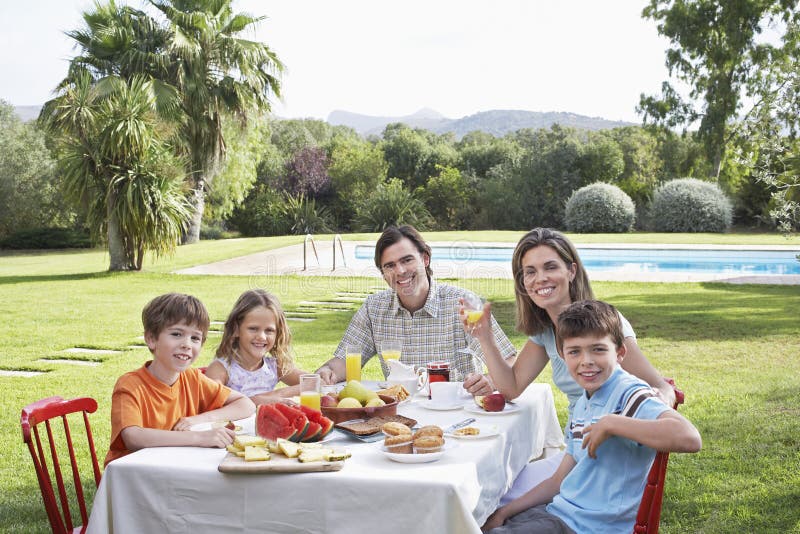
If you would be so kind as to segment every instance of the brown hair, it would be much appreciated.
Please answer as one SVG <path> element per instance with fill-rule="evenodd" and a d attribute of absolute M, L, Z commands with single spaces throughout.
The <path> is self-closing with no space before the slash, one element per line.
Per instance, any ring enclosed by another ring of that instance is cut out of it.
<path fill-rule="evenodd" d="M 269 310 L 275 315 L 276 323 L 276 333 L 275 342 L 269 352 L 276 359 L 279 377 L 283 376 L 294 368 L 293 360 L 290 352 L 291 334 L 287 324 L 284 312 L 277 298 L 270 293 L 262 289 L 254 289 L 243 292 L 234 305 L 225 322 L 221 342 L 215 354 L 216 358 L 222 359 L 229 363 L 236 361 L 241 364 L 238 353 L 238 338 L 236 331 L 248 313 L 258 307 L 263 307 Z"/>
<path fill-rule="evenodd" d="M 152 299 L 144 308 L 142 312 L 142 321 L 145 332 L 157 337 L 167 327 L 181 322 L 198 327 L 202 332 L 202 341 L 206 342 L 210 321 L 209 316 L 206 308 L 200 300 L 190 295 L 175 293 L 168 293 Z"/>
<path fill-rule="evenodd" d="M 417 230 L 413 226 L 407 225 L 398 226 L 393 226 L 387 227 L 381 234 L 376 243 L 374 261 L 378 270 L 382 272 L 381 257 L 385 249 L 405 238 L 409 239 L 419 252 L 430 260 L 431 256 L 431 248 L 424 240 Z M 429 261 L 426 267 L 426 273 L 429 279 L 432 275 L 432 271 Z"/>
<path fill-rule="evenodd" d="M 575 276 L 569 286 L 570 301 L 594 299 L 588 276 L 575 247 L 563 234 L 555 230 L 547 228 L 535 228 L 523 236 L 517 244 L 512 257 L 512 271 L 514 279 L 516 304 L 516 326 L 517 330 L 527 335 L 534 335 L 542 332 L 549 326 L 554 326 L 549 316 L 545 310 L 536 305 L 528 294 L 524 286 L 522 261 L 525 254 L 533 248 L 544 245 L 553 249 L 565 263 L 569 267 L 573 262 L 576 266 Z"/>
<path fill-rule="evenodd" d="M 592 335 L 600 337 L 609 336 L 618 350 L 624 344 L 624 337 L 620 318 L 616 309 L 610 304 L 595 300 L 582 300 L 571 304 L 559 314 L 558 319 L 556 340 L 559 353 L 561 353 L 564 339 Z"/>

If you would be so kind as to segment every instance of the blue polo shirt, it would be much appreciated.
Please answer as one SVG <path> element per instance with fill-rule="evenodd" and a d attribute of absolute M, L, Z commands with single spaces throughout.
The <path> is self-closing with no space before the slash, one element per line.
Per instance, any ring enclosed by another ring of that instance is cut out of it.
<path fill-rule="evenodd" d="M 581 449 L 583 428 L 596 422 L 606 414 L 619 414 L 643 420 L 654 420 L 669 408 L 660 401 L 649 385 L 618 367 L 607 380 L 589 399 L 585 392 L 577 401 L 569 424 L 566 454 L 570 454 L 577 463 L 562 482 L 560 492 L 547 507 L 547 511 L 560 518 L 577 533 L 615 533 L 632 531 L 648 473 L 657 451 L 628 439 L 615 436 L 608 439 L 597 448 L 596 459 L 589 458 L 587 449 Z"/>
<path fill-rule="evenodd" d="M 564 361 L 559 355 L 556 345 L 556 340 L 553 327 L 549 326 L 541 333 L 529 337 L 530 341 L 544 348 L 551 363 L 553 381 L 558 388 L 568 396 L 569 404 L 569 413 L 570 415 L 578 398 L 585 392 L 572 377 Z M 626 338 L 630 337 L 636 339 L 635 333 L 630 323 L 622 314 L 618 312 L 621 321 L 623 336 Z"/>

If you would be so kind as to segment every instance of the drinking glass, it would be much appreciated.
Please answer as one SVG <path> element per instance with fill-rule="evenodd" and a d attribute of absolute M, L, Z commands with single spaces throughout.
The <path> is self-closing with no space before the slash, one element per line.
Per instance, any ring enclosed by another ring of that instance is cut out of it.
<path fill-rule="evenodd" d="M 346 355 L 345 359 L 346 363 L 346 381 L 354 380 L 361 381 L 361 348 L 358 346 L 348 345 L 346 348 Z"/>
<path fill-rule="evenodd" d="M 485 303 L 484 299 L 472 293 L 466 293 L 463 298 L 463 304 L 466 315 L 467 325 L 475 325 L 480 319 L 482 317 Z"/>
<path fill-rule="evenodd" d="M 400 360 L 402 353 L 402 340 L 385 340 L 380 343 L 381 353 L 382 356 L 385 361 L 390 360 Z"/>
<path fill-rule="evenodd" d="M 320 376 L 317 374 L 300 374 L 300 404 L 309 408 L 320 411 L 320 401 L 321 395 L 320 391 L 321 383 Z"/>

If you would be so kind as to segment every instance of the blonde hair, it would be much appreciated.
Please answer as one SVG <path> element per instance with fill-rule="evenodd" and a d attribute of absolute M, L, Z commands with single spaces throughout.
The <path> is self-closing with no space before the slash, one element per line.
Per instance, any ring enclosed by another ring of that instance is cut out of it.
<path fill-rule="evenodd" d="M 516 326 L 517 330 L 529 336 L 541 333 L 549 326 L 553 326 L 552 321 L 546 311 L 535 304 L 524 287 L 522 260 L 525 254 L 531 249 L 544 245 L 553 249 L 568 268 L 573 262 L 576 266 L 575 276 L 569 285 L 570 302 L 595 299 L 586 271 L 574 246 L 563 234 L 555 230 L 547 228 L 535 228 L 523 236 L 517 244 L 512 257 L 512 271 L 514 279 L 516 304 Z"/>
<path fill-rule="evenodd" d="M 248 313 L 258 307 L 264 307 L 274 314 L 276 321 L 276 333 L 275 342 L 269 352 L 276 359 L 278 372 L 280 378 L 292 370 L 294 365 L 290 347 L 291 343 L 291 333 L 288 327 L 284 312 L 277 298 L 267 291 L 261 289 L 247 290 L 240 295 L 225 322 L 224 329 L 221 342 L 215 354 L 216 358 L 222 359 L 229 363 L 233 362 L 242 363 L 238 354 L 238 338 L 236 331 Z"/>

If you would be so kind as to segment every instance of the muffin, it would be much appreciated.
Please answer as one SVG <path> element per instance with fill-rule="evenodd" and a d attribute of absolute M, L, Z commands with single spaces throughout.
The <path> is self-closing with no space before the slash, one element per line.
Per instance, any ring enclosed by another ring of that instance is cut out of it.
<path fill-rule="evenodd" d="M 415 440 L 420 437 L 425 436 L 432 436 L 442 438 L 443 436 L 443 432 L 441 428 L 437 426 L 433 425 L 427 425 L 420 428 L 413 436 Z"/>
<path fill-rule="evenodd" d="M 441 451 L 444 444 L 444 440 L 441 436 L 428 435 L 424 435 L 413 439 L 413 452 L 417 454 L 433 453 Z"/>
<path fill-rule="evenodd" d="M 406 435 L 410 437 L 412 433 L 410 428 L 404 424 L 399 422 L 390 421 L 383 424 L 381 428 L 384 433 L 388 436 L 393 436 Z"/>
<path fill-rule="evenodd" d="M 384 446 L 387 451 L 393 453 L 409 454 L 413 453 L 412 442 L 410 434 L 402 434 L 394 436 L 387 436 L 384 441 Z"/>

